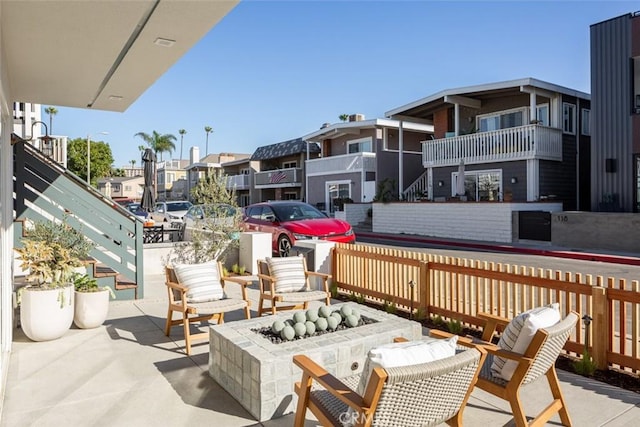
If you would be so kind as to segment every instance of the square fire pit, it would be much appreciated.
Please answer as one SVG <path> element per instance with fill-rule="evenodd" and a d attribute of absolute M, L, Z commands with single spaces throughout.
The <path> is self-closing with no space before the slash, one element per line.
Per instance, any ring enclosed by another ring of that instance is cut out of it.
<path fill-rule="evenodd" d="M 301 379 L 301 370 L 293 365 L 292 355 L 304 354 L 340 378 L 360 373 L 368 351 L 375 346 L 392 342 L 394 337 L 404 337 L 409 340 L 419 340 L 423 334 L 421 324 L 382 311 L 353 303 L 346 303 L 358 308 L 361 314 L 377 322 L 298 340 L 276 344 L 254 330 L 270 326 L 277 319 L 284 320 L 292 318 L 294 310 L 275 315 L 210 326 L 210 345 L 209 372 L 212 378 L 234 397 L 259 421 L 264 421 L 294 412 L 298 397 L 294 392 L 294 383 Z M 343 304 L 333 304 L 331 310 L 338 310 Z"/>

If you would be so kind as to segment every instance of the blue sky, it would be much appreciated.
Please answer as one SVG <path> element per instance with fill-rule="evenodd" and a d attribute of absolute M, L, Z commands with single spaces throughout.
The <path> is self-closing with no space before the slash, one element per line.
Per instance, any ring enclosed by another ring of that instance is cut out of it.
<path fill-rule="evenodd" d="M 209 136 L 209 153 L 236 152 L 253 153 L 257 147 L 299 137 L 316 130 L 325 122 L 337 123 L 339 114 L 363 113 L 367 118 L 384 117 L 384 112 L 445 89 L 530 77 L 590 93 L 589 25 L 640 9 L 639 2 L 606 1 L 279 1 L 243 0 L 219 24 L 152 86 L 124 114 L 61 107 L 53 120 L 54 134 L 103 140 L 111 146 L 117 168 L 134 160 L 140 165 L 138 146 L 144 142 L 134 136 L 138 131 L 170 133 L 177 137 L 176 150 L 171 157 L 178 158 L 180 147 L 179 129 L 186 129 L 183 158 L 187 159 L 189 146 L 199 145 L 201 156 L 205 151 L 205 125 L 215 130 Z"/>

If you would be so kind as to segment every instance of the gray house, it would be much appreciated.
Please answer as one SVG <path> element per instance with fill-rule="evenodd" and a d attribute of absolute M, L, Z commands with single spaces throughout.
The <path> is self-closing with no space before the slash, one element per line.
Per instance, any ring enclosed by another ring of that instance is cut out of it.
<path fill-rule="evenodd" d="M 413 183 L 424 171 L 421 160 L 421 141 L 431 137 L 433 130 L 432 125 L 387 119 L 377 119 L 365 120 L 363 115 L 355 114 L 350 116 L 347 122 L 323 125 L 321 129 L 304 136 L 303 140 L 316 143 L 321 147 L 322 154 L 320 158 L 306 160 L 307 189 L 309 197 L 309 202 L 330 213 L 340 210 L 342 200 L 350 199 L 356 202 L 371 202 L 376 195 L 377 187 L 385 181 L 403 187 L 402 182 Z M 400 195 L 396 190 L 395 195 Z"/>
<path fill-rule="evenodd" d="M 595 24 L 590 27 L 591 47 L 591 83 L 593 119 L 592 132 L 591 167 L 593 172 L 591 183 L 591 208 L 595 211 L 615 211 L 636 212 L 640 211 L 640 13 L 635 12 Z"/>
<path fill-rule="evenodd" d="M 406 199 L 410 199 L 418 187 L 425 188 L 429 198 L 433 200 L 444 200 L 461 196 L 470 201 L 511 201 L 518 202 L 548 200 L 562 201 L 565 210 L 588 210 L 590 206 L 590 95 L 582 92 L 531 78 L 445 90 L 389 111 L 385 115 L 392 119 L 433 124 L 435 138 L 422 141 L 422 153 L 423 177 L 411 185 L 401 188 Z"/>

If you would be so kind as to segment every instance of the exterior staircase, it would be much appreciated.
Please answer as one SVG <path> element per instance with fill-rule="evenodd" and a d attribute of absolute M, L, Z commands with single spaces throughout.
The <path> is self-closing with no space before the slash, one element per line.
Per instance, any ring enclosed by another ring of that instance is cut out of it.
<path fill-rule="evenodd" d="M 66 169 L 27 143 L 21 141 L 14 144 L 14 246 L 21 247 L 25 220 L 54 221 L 63 221 L 86 236 L 96 245 L 91 254 L 92 259 L 86 261 L 88 275 L 97 279 L 100 286 L 109 286 L 115 291 L 118 299 L 142 298 L 144 294 L 143 271 L 143 225 L 140 220 Z"/>
<path fill-rule="evenodd" d="M 420 200 L 421 197 L 426 197 L 428 190 L 428 174 L 426 171 L 421 175 L 410 185 L 403 191 L 403 200 L 412 202 L 415 201 Z"/>

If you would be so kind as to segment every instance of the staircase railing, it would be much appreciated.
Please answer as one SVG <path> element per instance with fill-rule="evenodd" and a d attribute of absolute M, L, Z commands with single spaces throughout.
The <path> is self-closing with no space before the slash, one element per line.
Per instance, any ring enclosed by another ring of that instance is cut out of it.
<path fill-rule="evenodd" d="M 91 254 L 93 258 L 130 280 L 138 284 L 139 298 L 143 298 L 143 223 L 129 212 L 102 194 L 65 168 L 45 156 L 33 146 L 20 142 L 14 145 L 14 219 L 50 220 L 65 221 L 72 227 L 82 233 L 96 245 Z"/>
<path fill-rule="evenodd" d="M 428 190 L 428 176 L 427 172 L 425 172 L 420 176 L 410 185 L 403 191 L 403 200 L 412 202 L 427 196 Z"/>

